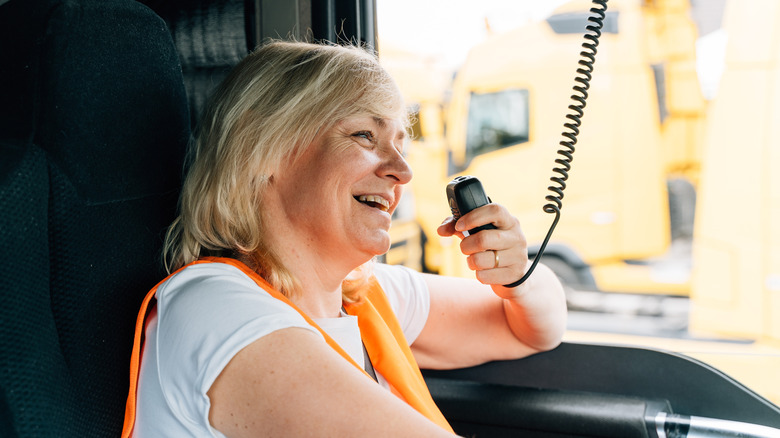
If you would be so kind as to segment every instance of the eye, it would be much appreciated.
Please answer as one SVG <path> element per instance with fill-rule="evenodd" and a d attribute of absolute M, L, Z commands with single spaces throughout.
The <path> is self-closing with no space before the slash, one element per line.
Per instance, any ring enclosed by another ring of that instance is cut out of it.
<path fill-rule="evenodd" d="M 374 139 L 374 134 L 370 131 L 358 131 L 354 133 L 351 136 L 361 139 L 369 140 L 368 141 L 373 143 Z"/>

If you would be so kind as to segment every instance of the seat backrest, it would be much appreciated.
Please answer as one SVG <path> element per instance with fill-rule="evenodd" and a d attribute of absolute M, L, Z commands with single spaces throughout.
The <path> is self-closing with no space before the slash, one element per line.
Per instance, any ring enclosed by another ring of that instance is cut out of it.
<path fill-rule="evenodd" d="M 188 107 L 178 56 L 165 22 L 144 5 L 131 0 L 12 0 L 0 4 L 0 249 L 0 435 L 31 437 L 117 437 L 121 431 L 135 313 L 144 294 L 163 276 L 159 254 L 164 230 L 174 217 L 186 142 L 190 135 Z"/>
<path fill-rule="evenodd" d="M 247 10 L 254 7 L 254 0 L 213 0 L 207 1 L 177 0 L 141 0 L 164 19 L 170 31 L 179 54 L 188 98 L 192 126 L 196 125 L 208 99 L 216 87 L 228 74 L 232 68 L 254 48 L 254 40 L 246 31 L 254 27 L 255 15 Z"/>

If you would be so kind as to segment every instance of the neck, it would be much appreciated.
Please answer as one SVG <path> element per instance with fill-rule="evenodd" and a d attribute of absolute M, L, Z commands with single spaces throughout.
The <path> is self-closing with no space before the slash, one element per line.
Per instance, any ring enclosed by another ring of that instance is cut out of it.
<path fill-rule="evenodd" d="M 315 266 L 316 261 L 312 261 L 312 265 L 306 262 L 295 265 L 289 265 L 283 260 L 286 266 L 291 266 L 290 272 L 298 281 L 301 289 L 289 298 L 308 315 L 313 318 L 330 318 L 338 316 L 342 305 L 342 290 L 341 283 L 347 272 L 342 276 L 331 275 L 330 271 L 323 266 Z"/>
<path fill-rule="evenodd" d="M 272 248 L 278 260 L 297 281 L 300 289 L 289 298 L 311 318 L 326 318 L 338 316 L 342 305 L 342 282 L 353 269 L 370 259 L 374 255 L 355 252 L 354 248 L 346 250 L 340 240 L 318 235 L 322 230 L 318 227 L 309 227 L 306 222 L 297 217 L 290 217 L 286 205 L 286 200 L 270 186 L 265 192 L 263 198 L 263 222 L 265 226 L 264 236 L 268 247 Z"/>
<path fill-rule="evenodd" d="M 342 282 L 353 269 L 360 264 L 360 260 L 349 263 L 334 256 L 333 251 L 319 250 L 310 243 L 302 242 L 295 238 L 295 233 L 274 233 L 267 242 L 275 251 L 280 262 L 298 282 L 300 289 L 289 298 L 311 318 L 329 318 L 338 316 L 342 305 Z M 285 236 L 280 239 L 275 236 Z"/>

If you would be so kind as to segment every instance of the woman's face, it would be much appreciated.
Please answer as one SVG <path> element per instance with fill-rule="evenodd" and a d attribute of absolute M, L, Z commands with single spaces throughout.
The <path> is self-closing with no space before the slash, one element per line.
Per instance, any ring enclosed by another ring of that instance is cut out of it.
<path fill-rule="evenodd" d="M 359 254 L 363 261 L 387 251 L 390 245 L 389 229 L 393 212 L 397 206 L 402 192 L 402 186 L 410 181 L 412 173 L 402 154 L 406 135 L 400 120 L 376 118 L 369 116 L 356 116 L 342 121 L 317 136 L 312 144 L 299 159 L 274 173 L 269 188 L 274 194 L 280 206 L 275 213 L 283 215 L 279 220 L 285 220 L 290 226 L 289 232 L 296 233 L 306 245 L 326 257 L 354 257 Z"/>

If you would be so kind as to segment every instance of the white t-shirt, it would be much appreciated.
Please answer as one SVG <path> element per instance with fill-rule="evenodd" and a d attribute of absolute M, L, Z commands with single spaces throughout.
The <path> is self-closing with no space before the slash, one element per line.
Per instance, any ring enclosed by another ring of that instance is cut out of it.
<path fill-rule="evenodd" d="M 197 437 L 225 437 L 208 423 L 210 403 L 207 393 L 214 381 L 234 355 L 259 338 L 280 329 L 294 327 L 308 329 L 322 337 L 317 330 L 308 324 L 298 312 L 266 292 L 236 267 L 221 263 L 208 263 L 190 266 L 173 276 L 157 289 L 157 305 L 149 316 L 139 378 L 135 427 L 132 435 L 137 438 L 180 436 Z M 374 272 L 390 303 L 410 344 L 416 339 L 426 322 L 430 304 L 427 286 L 419 273 L 405 267 L 376 264 Z M 356 317 L 347 317 L 315 320 L 359 364 L 363 364 L 363 354 Z M 382 377 L 378 376 L 380 383 L 387 386 Z"/>

